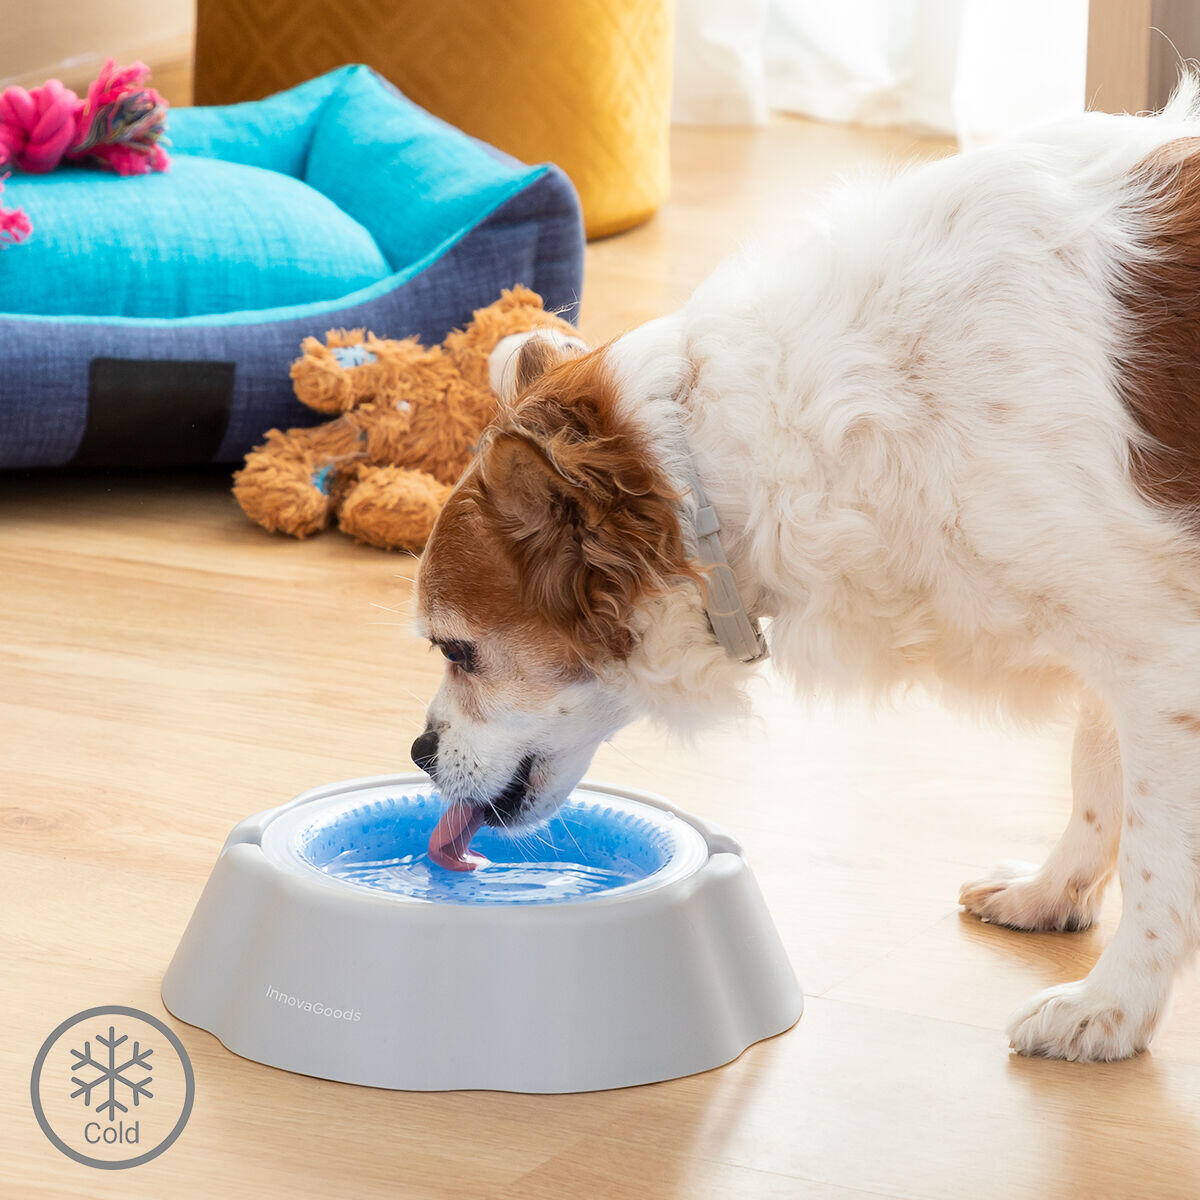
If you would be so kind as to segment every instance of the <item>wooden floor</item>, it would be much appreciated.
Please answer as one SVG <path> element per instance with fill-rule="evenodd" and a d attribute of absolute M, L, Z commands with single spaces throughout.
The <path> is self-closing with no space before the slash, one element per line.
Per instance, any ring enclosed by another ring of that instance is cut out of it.
<path fill-rule="evenodd" d="M 911 698 L 888 712 L 805 710 L 767 675 L 757 725 L 718 731 L 685 748 L 636 726 L 598 754 L 595 777 L 656 790 L 734 830 L 744 842 L 809 999 L 799 1026 L 719 1071 L 649 1087 L 567 1097 L 388 1093 L 295 1076 L 238 1059 L 207 1034 L 171 1019 L 195 1063 L 198 1099 L 184 1136 L 158 1160 L 127 1172 L 99 1172 L 68 1161 L 44 1139 L 29 1111 L 28 1076 L 38 1045 L 61 1019 L 94 1004 L 131 1004 L 164 1017 L 158 984 L 227 831 L 241 817 L 324 781 L 401 769 L 440 664 L 406 627 L 413 561 L 357 547 L 335 534 L 305 544 L 268 537 L 242 519 L 222 477 L 0 478 L 0 1015 L 0 1197 L 472 1197 L 508 1200 L 633 1198 L 854 1200 L 869 1196 L 976 1199 L 1190 1197 L 1200 1195 L 1200 990 L 1189 977 L 1154 1051 L 1126 1064 L 1085 1066 L 1010 1058 L 1001 1028 L 1009 1011 L 1031 991 L 1084 973 L 1112 932 L 1116 896 L 1099 931 L 1033 936 L 980 925 L 956 910 L 956 886 L 1000 858 L 1040 858 L 1068 815 L 1068 733 L 982 730 Z M 651 226 L 590 248 L 585 329 L 598 338 L 669 308 L 721 255 L 758 227 L 796 220 L 806 197 L 840 171 L 946 147 L 789 120 L 758 133 L 678 132 L 673 200 Z"/>

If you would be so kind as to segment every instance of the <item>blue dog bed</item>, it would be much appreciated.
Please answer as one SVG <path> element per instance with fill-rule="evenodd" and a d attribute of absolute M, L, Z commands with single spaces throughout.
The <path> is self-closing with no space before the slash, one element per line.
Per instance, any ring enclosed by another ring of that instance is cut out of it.
<path fill-rule="evenodd" d="M 273 426 L 308 424 L 323 418 L 295 401 L 287 372 L 303 338 L 337 327 L 366 327 L 385 337 L 415 335 L 432 344 L 518 282 L 575 320 L 582 277 L 583 234 L 578 200 L 566 177 L 554 166 L 526 167 L 431 117 L 366 67 L 350 66 L 256 103 L 170 111 L 171 168 L 162 174 L 127 179 L 77 168 L 9 179 L 4 202 L 26 208 L 35 226 L 30 241 L 0 250 L 0 467 L 79 465 L 159 465 L 237 461 Z"/>

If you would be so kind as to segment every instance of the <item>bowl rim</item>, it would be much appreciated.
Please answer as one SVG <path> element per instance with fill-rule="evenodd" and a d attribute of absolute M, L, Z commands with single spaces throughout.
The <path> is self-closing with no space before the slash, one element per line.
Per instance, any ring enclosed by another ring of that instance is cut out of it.
<path fill-rule="evenodd" d="M 571 792 L 582 791 L 668 813 L 687 829 L 679 835 L 686 841 L 693 839 L 690 854 L 676 855 L 650 874 L 620 886 L 566 900 L 531 902 L 481 901 L 458 903 L 408 895 L 362 886 L 327 872 L 275 838 L 268 831 L 280 832 L 280 821 L 293 828 L 302 824 L 304 811 L 319 803 L 340 801 L 367 790 L 430 787 L 428 776 L 419 771 L 354 778 L 314 787 L 286 803 L 247 818 L 232 831 L 222 852 L 239 843 L 255 844 L 269 868 L 292 881 L 315 885 L 327 896 L 331 890 L 345 899 L 381 903 L 413 910 L 496 913 L 514 911 L 539 914 L 584 909 L 591 910 L 648 896 L 693 879 L 716 854 L 727 853 L 744 857 L 740 844 L 722 829 L 684 811 L 656 793 L 584 779 Z M 289 841 L 294 828 L 282 834 Z"/>

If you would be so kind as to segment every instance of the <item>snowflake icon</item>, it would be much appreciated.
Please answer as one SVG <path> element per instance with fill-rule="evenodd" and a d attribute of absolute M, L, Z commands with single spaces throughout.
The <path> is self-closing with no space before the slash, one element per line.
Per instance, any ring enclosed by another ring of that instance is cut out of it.
<path fill-rule="evenodd" d="M 118 1083 L 129 1090 L 133 1105 L 137 1106 L 142 1098 L 152 1099 L 154 1094 L 147 1089 L 154 1077 L 150 1074 L 138 1082 L 124 1074 L 132 1069 L 149 1070 L 148 1060 L 154 1049 L 142 1049 L 138 1040 L 132 1043 L 132 1056 L 123 1062 L 118 1062 L 117 1049 L 129 1039 L 126 1035 L 116 1036 L 115 1027 L 110 1025 L 107 1038 L 102 1034 L 97 1034 L 95 1040 L 107 1050 L 107 1064 L 98 1061 L 92 1056 L 91 1040 L 85 1041 L 83 1051 L 74 1049 L 70 1051 L 76 1060 L 70 1068 L 74 1073 L 70 1081 L 78 1086 L 70 1098 L 82 1097 L 85 1106 L 91 1106 L 93 1090 L 107 1083 L 107 1098 L 95 1104 L 95 1112 L 99 1114 L 107 1110 L 109 1122 L 115 1121 L 118 1110 L 122 1113 L 129 1112 L 128 1107 L 117 1099 Z M 89 1081 L 79 1077 L 86 1069 L 99 1072 Z"/>

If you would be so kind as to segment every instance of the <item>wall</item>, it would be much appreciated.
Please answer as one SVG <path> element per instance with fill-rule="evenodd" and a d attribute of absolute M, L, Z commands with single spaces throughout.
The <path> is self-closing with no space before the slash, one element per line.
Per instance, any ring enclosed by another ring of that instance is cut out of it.
<path fill-rule="evenodd" d="M 0 88 L 12 83 L 35 84 L 53 76 L 72 86 L 88 83 L 106 57 L 114 57 L 123 63 L 138 58 L 159 63 L 190 59 L 194 12 L 194 0 L 0 0 Z"/>

